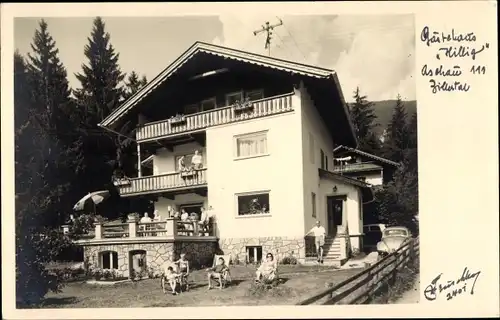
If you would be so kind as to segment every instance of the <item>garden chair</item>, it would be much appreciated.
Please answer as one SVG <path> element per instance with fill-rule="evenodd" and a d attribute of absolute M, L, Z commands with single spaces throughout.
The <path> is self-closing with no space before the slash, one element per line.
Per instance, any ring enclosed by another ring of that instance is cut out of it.
<path fill-rule="evenodd" d="M 179 267 L 177 264 L 173 263 L 169 263 L 169 264 L 164 265 L 164 269 L 160 277 L 160 281 L 162 290 L 164 293 L 169 290 L 170 290 L 170 287 L 168 281 L 165 276 L 164 277 L 166 271 L 165 271 L 168 267 L 172 267 L 174 271 L 174 272 L 179 273 Z M 188 278 L 185 276 L 179 276 L 177 279 L 178 289 L 179 287 L 180 292 L 187 291 L 189 291 L 189 285 Z"/>
<path fill-rule="evenodd" d="M 223 272 L 221 282 L 222 280 L 222 287 L 226 287 L 226 285 L 231 283 L 233 281 L 232 280 L 229 268 L 230 256 L 231 255 L 219 255 L 215 254 L 214 257 L 212 267 L 213 269 L 217 264 L 218 259 L 221 257 L 224 259 L 224 264 L 225 264 L 227 268 L 225 272 Z"/>

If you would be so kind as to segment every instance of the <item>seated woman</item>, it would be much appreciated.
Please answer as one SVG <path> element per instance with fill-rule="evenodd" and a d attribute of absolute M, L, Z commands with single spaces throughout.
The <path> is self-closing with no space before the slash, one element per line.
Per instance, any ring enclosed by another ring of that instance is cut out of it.
<path fill-rule="evenodd" d="M 216 263 L 215 267 L 207 269 L 209 272 L 207 276 L 208 278 L 208 290 L 212 289 L 212 281 L 211 283 L 212 278 L 217 280 L 219 283 L 219 289 L 223 289 L 224 277 L 224 272 L 228 270 L 227 266 L 225 264 L 224 258 L 220 257 L 219 257 Z"/>
<path fill-rule="evenodd" d="M 178 274 L 174 271 L 172 266 L 169 266 L 166 271 L 162 277 L 162 284 L 163 292 L 166 293 L 165 279 L 166 280 L 167 280 L 171 288 L 173 296 L 177 294 L 177 285 L 179 278 L 179 274 Z"/>
<path fill-rule="evenodd" d="M 277 278 L 277 265 L 276 261 L 275 261 L 272 253 L 268 253 L 266 256 L 266 260 L 262 263 L 256 272 L 256 277 L 255 281 L 258 282 L 270 283 Z"/>

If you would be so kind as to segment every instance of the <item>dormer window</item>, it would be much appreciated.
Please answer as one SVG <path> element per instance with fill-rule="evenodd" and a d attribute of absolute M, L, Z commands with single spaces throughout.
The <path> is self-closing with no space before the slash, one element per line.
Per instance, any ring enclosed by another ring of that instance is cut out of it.
<path fill-rule="evenodd" d="M 212 98 L 204 100 L 200 103 L 201 105 L 201 111 L 205 111 L 212 110 L 216 108 L 216 100 L 215 98 Z"/>
<path fill-rule="evenodd" d="M 196 113 L 200 111 L 199 108 L 198 104 L 193 104 L 185 106 L 184 110 L 184 114 L 192 114 Z"/>
<path fill-rule="evenodd" d="M 235 92 L 227 94 L 226 95 L 226 106 L 231 106 L 235 104 L 237 100 L 238 101 L 243 101 L 243 91 L 237 91 L 239 92 Z"/>
<path fill-rule="evenodd" d="M 264 94 L 263 90 L 252 90 L 254 91 L 250 91 L 246 92 L 246 98 L 249 98 L 250 102 L 251 101 L 259 100 L 264 98 Z"/>

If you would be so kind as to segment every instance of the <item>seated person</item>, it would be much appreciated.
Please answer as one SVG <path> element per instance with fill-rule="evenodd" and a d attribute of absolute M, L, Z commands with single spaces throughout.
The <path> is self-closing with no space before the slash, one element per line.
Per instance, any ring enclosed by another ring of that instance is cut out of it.
<path fill-rule="evenodd" d="M 275 261 L 272 253 L 268 253 L 266 257 L 266 259 L 260 266 L 256 272 L 256 277 L 255 281 L 258 282 L 262 281 L 265 283 L 269 283 L 276 279 L 277 275 L 277 265 L 276 261 Z"/>
<path fill-rule="evenodd" d="M 212 284 L 211 280 L 212 278 L 217 279 L 220 285 L 219 289 L 223 289 L 223 280 L 224 274 L 228 269 L 223 258 L 219 256 L 216 266 L 208 269 L 206 270 L 209 271 L 208 276 L 208 290 L 212 289 Z"/>
<path fill-rule="evenodd" d="M 179 277 L 179 274 L 175 273 L 172 266 L 169 266 L 166 271 L 164 275 L 164 277 L 168 282 L 172 290 L 172 294 L 175 295 L 177 294 L 176 288 L 177 290 L 177 285 Z M 165 287 L 163 287 L 163 290 L 165 294 Z"/>
<path fill-rule="evenodd" d="M 185 253 L 181 253 L 180 258 L 180 259 L 174 262 L 174 263 L 178 265 L 179 269 L 179 275 L 182 281 L 186 286 L 186 290 L 190 290 L 189 289 L 187 281 L 187 277 L 189 274 L 190 270 L 189 266 L 189 262 L 186 258 L 186 257 Z"/>

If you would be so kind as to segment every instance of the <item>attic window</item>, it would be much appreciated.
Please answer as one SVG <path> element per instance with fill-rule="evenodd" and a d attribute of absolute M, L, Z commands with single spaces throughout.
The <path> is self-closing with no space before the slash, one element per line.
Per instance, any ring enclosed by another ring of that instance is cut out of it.
<path fill-rule="evenodd" d="M 251 101 L 259 100 L 264 98 L 264 95 L 263 90 L 252 90 L 254 91 L 250 91 L 246 92 L 246 97 Z"/>
<path fill-rule="evenodd" d="M 235 104 L 237 100 L 238 101 L 243 101 L 243 91 L 240 91 L 236 92 L 230 93 L 226 95 L 226 106 L 231 106 Z"/>
<path fill-rule="evenodd" d="M 199 108 L 198 104 L 193 104 L 185 106 L 184 111 L 185 114 L 193 114 L 199 112 Z"/>
<path fill-rule="evenodd" d="M 207 99 L 201 102 L 201 111 L 205 111 L 212 110 L 216 108 L 216 99 L 214 98 L 210 98 L 212 99 Z"/>

